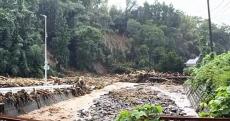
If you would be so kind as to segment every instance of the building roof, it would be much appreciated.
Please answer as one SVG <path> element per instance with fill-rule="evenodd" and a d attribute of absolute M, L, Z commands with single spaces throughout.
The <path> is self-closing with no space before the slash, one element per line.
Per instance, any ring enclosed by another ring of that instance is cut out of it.
<path fill-rule="evenodd" d="M 196 65 L 198 60 L 199 60 L 199 57 L 194 58 L 196 59 L 190 59 L 184 64 L 189 65 Z"/>

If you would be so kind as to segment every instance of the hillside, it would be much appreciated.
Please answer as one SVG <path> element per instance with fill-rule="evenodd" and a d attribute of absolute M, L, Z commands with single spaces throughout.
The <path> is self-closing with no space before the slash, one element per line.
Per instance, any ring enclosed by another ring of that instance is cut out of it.
<path fill-rule="evenodd" d="M 207 21 L 203 19 L 186 15 L 182 12 L 175 9 L 173 6 L 160 3 L 156 1 L 152 4 L 145 3 L 142 7 L 135 4 L 135 0 L 128 0 L 127 9 L 121 10 L 113 6 L 109 9 L 106 1 L 90 0 L 72 0 L 68 1 L 64 0 L 59 1 L 55 0 L 17 0 L 13 1 L 0 1 L 0 70 L 1 75 L 28 77 L 43 77 L 44 53 L 44 18 L 39 15 L 47 15 L 48 48 L 51 68 L 49 74 L 63 73 L 69 69 L 102 73 L 107 72 L 111 72 L 113 68 L 118 68 L 122 70 L 126 70 L 130 68 L 137 69 L 152 69 L 165 72 L 182 72 L 186 60 L 202 54 L 204 55 L 210 52 Z M 229 39 L 230 35 L 228 25 L 221 26 L 213 24 L 214 51 L 219 54 L 229 50 L 230 44 Z"/>

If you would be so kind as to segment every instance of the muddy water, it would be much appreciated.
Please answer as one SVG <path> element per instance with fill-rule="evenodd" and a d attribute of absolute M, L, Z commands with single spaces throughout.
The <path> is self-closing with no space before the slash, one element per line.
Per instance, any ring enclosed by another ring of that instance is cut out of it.
<path fill-rule="evenodd" d="M 19 116 L 21 117 L 30 118 L 39 120 L 48 121 L 65 121 L 78 120 L 79 117 L 77 117 L 77 111 L 82 110 L 82 109 L 87 110 L 92 104 L 93 106 L 93 100 L 98 98 L 102 95 L 109 93 L 110 91 L 117 90 L 123 88 L 134 88 L 135 84 L 136 85 L 138 84 L 130 83 L 119 82 L 111 85 L 107 86 L 104 88 L 99 90 L 95 90 L 91 92 L 92 93 L 79 97 L 78 97 L 65 101 L 55 104 L 54 104 L 50 106 L 44 107 L 38 110 L 36 110 L 24 115 Z"/>
<path fill-rule="evenodd" d="M 180 85 L 166 85 L 156 84 L 152 86 L 151 86 L 153 90 L 155 90 L 160 92 L 162 92 L 158 94 L 164 94 L 159 96 L 165 97 L 164 96 L 164 95 L 169 96 L 171 100 L 175 101 L 176 105 L 182 109 L 183 109 L 183 112 L 187 115 L 185 116 L 189 116 L 198 117 L 198 115 L 192 107 L 191 104 L 188 99 L 185 93 L 184 92 L 183 87 Z"/>
<path fill-rule="evenodd" d="M 108 86 L 102 89 L 93 91 L 89 94 L 79 97 L 78 97 L 49 106 L 34 111 L 24 115 L 19 116 L 21 117 L 30 118 L 39 120 L 48 121 L 69 121 L 81 119 L 78 115 L 78 111 L 84 109 L 84 110 L 88 110 L 94 103 L 93 101 L 96 99 L 100 98 L 100 96 L 107 94 L 111 91 L 118 90 L 122 88 L 133 88 L 137 87 L 134 85 L 138 85 L 140 84 L 122 82 L 118 82 Z M 197 113 L 192 109 L 190 104 L 189 101 L 186 96 L 183 92 L 183 87 L 180 85 L 173 85 L 157 84 L 151 85 L 147 84 L 145 85 L 150 87 L 154 90 L 161 92 L 160 94 L 159 92 L 159 96 L 165 97 L 166 96 L 170 98 L 171 100 L 175 101 L 176 105 L 182 109 L 183 109 L 187 116 L 197 116 Z"/>

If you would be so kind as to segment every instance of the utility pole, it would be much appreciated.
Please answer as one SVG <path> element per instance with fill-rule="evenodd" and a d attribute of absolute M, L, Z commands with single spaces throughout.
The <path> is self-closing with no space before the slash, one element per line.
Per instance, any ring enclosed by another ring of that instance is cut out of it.
<path fill-rule="evenodd" d="M 48 38 L 47 31 L 47 16 L 45 15 L 40 15 L 44 17 L 45 23 L 44 21 L 45 25 L 44 23 L 44 29 L 45 33 L 44 31 L 45 46 L 45 51 L 44 49 L 45 53 L 45 60 L 44 65 L 45 75 L 44 79 L 46 83 L 47 81 L 47 70 L 49 69 L 47 57 L 47 36 Z"/>
<path fill-rule="evenodd" d="M 208 14 L 209 30 L 210 44 L 211 51 L 212 55 L 214 53 L 213 44 L 212 32 L 211 19 L 210 7 L 210 3 L 209 0 L 207 0 Z"/>

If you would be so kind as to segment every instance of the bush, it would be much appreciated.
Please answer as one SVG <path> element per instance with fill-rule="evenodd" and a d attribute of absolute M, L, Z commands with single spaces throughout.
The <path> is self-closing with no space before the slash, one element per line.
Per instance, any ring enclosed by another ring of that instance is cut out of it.
<path fill-rule="evenodd" d="M 132 72 L 132 68 L 126 66 L 120 65 L 115 65 L 111 66 L 114 68 L 111 69 L 111 73 L 120 74 L 128 74 Z"/>
<path fill-rule="evenodd" d="M 195 68 L 196 67 L 187 67 L 183 69 L 183 73 L 186 75 L 191 75 Z"/>
<path fill-rule="evenodd" d="M 172 52 L 174 51 L 170 52 L 166 53 L 168 54 L 163 54 L 162 58 L 159 60 L 159 64 L 158 62 L 156 69 L 157 67 L 157 70 L 164 72 L 182 72 L 184 67 L 184 65 L 181 57 L 176 54 L 176 52 Z"/>
<path fill-rule="evenodd" d="M 200 85 L 208 84 L 210 89 L 211 90 L 208 90 L 213 92 L 218 88 L 222 86 L 227 86 L 230 84 L 229 82 L 230 78 L 229 73 L 230 75 L 230 52 L 213 57 L 215 58 L 211 59 L 208 57 L 210 56 L 206 56 L 201 63 L 200 67 L 194 69 L 192 73 L 193 78 L 194 79 L 188 80 L 192 82 L 192 86 L 195 87 L 199 86 Z"/>
<path fill-rule="evenodd" d="M 226 87 L 222 87 L 218 88 L 215 92 L 215 97 L 207 103 L 200 103 L 203 104 L 202 107 L 205 110 L 201 112 L 198 114 L 202 117 L 224 117 L 222 118 L 230 117 L 230 86 Z"/>
<path fill-rule="evenodd" d="M 200 64 L 200 66 L 194 69 L 192 73 L 193 78 L 191 79 L 186 82 L 187 84 L 191 84 L 194 90 L 195 89 L 201 85 L 206 85 L 206 90 L 205 95 L 206 95 L 204 99 L 202 99 L 202 104 L 201 102 L 200 108 L 202 112 L 198 113 L 203 117 L 209 116 L 214 117 L 230 117 L 230 52 L 215 56 L 212 59 L 210 55 L 206 56 Z"/>
<path fill-rule="evenodd" d="M 221 87 L 217 89 L 215 98 L 210 101 L 208 105 L 209 107 L 210 112 L 210 116 L 215 117 L 230 117 L 230 86 L 226 87 Z"/>
<path fill-rule="evenodd" d="M 161 106 L 158 106 L 150 104 L 146 104 L 144 105 L 138 106 L 132 110 L 131 111 L 125 110 L 121 111 L 119 115 L 117 116 L 116 121 L 159 121 L 159 114 L 161 114 L 163 110 Z"/>

